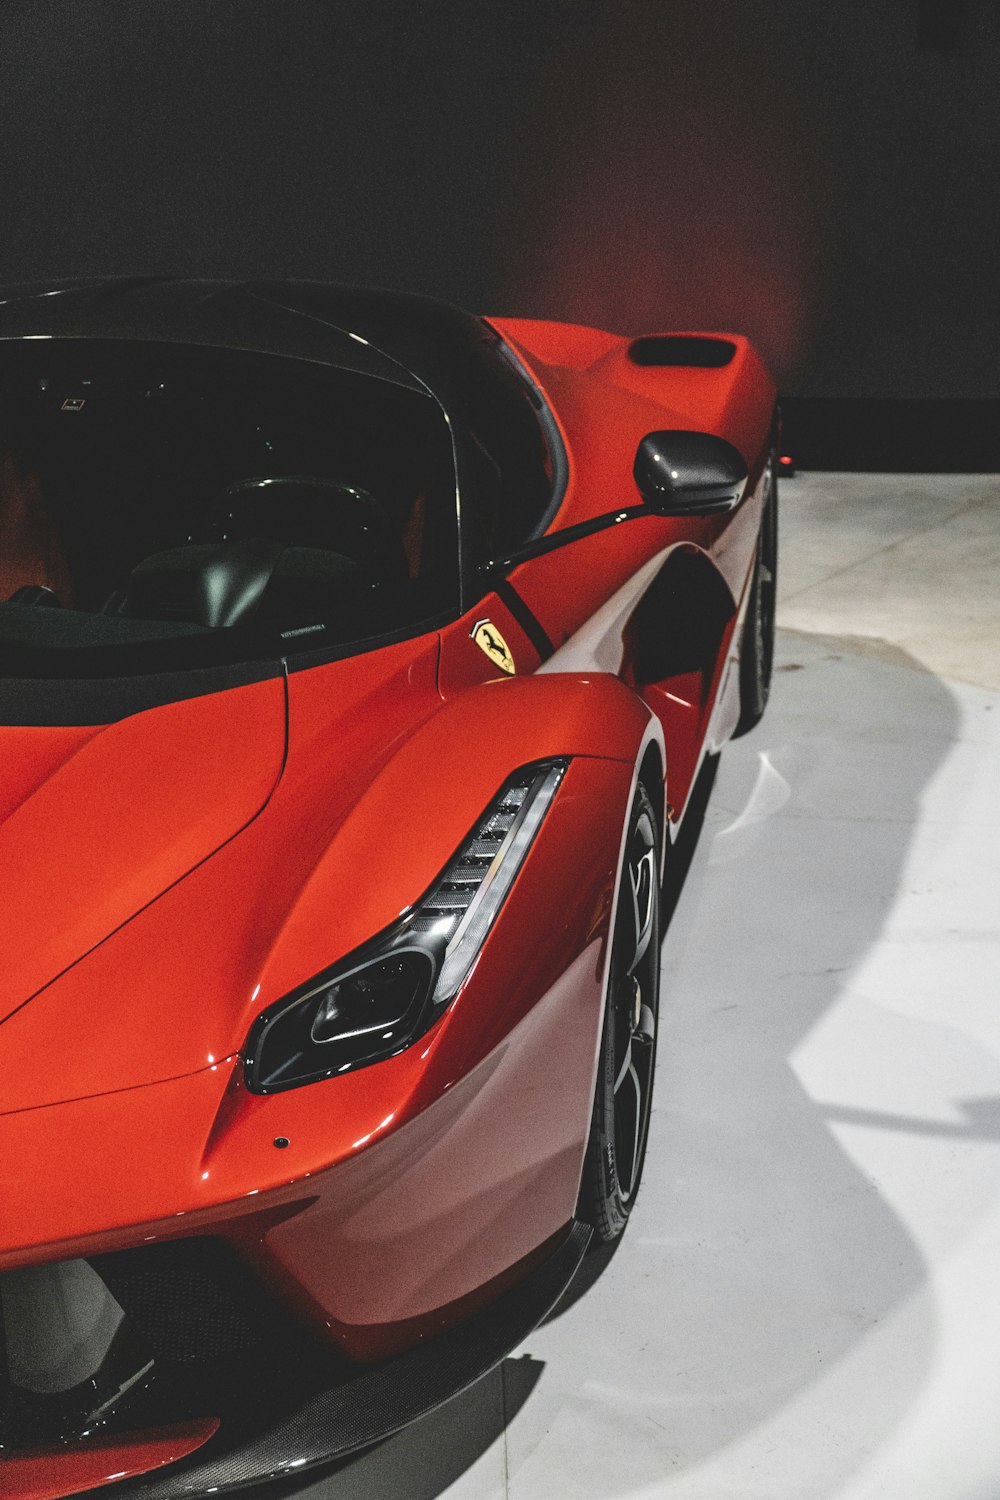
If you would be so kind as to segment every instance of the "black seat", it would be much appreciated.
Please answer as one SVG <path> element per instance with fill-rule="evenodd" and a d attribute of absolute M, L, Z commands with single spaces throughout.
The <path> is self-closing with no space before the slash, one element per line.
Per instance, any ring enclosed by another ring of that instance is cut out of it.
<path fill-rule="evenodd" d="M 277 543 L 253 539 L 229 544 L 196 544 L 157 553 L 141 561 L 131 573 L 120 612 L 126 615 L 157 619 L 179 619 L 214 629 L 239 623 L 258 606 L 283 548 Z"/>
<path fill-rule="evenodd" d="M 255 476 L 228 485 L 211 507 L 197 540 L 146 557 L 133 570 L 124 593 L 108 600 L 104 611 L 151 619 L 182 621 L 214 629 L 254 622 L 279 631 L 321 622 L 339 639 L 358 635 L 371 625 L 370 603 L 379 594 L 384 615 L 387 590 L 392 595 L 409 585 L 409 572 L 402 543 L 381 505 L 366 491 L 320 476 Z"/>
<path fill-rule="evenodd" d="M 55 591 L 46 585 L 38 584 L 22 585 L 10 595 L 8 602 L 14 604 L 25 606 L 61 607 L 61 603 Z"/>
<path fill-rule="evenodd" d="M 252 538 L 219 544 L 197 543 L 151 555 L 135 566 L 117 613 L 149 619 L 183 621 L 209 628 L 233 627 L 251 620 L 278 629 L 317 622 L 347 622 L 372 589 L 353 559 L 322 549 L 286 546 L 266 539 Z"/>

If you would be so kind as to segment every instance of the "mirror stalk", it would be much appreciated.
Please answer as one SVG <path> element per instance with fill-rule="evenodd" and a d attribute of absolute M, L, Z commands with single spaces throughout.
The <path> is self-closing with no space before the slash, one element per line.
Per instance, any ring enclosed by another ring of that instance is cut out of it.
<path fill-rule="evenodd" d="M 643 503 L 621 507 L 615 510 L 545 535 L 483 565 L 481 571 L 487 577 L 506 572 L 521 563 L 549 553 L 582 538 L 610 528 L 627 521 L 657 514 L 647 505 Z"/>

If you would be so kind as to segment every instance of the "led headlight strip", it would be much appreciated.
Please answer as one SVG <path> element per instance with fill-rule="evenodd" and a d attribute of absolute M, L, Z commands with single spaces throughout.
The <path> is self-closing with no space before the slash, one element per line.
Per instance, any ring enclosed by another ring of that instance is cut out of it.
<path fill-rule="evenodd" d="M 399 1052 L 419 1038 L 440 1015 L 464 983 L 524 861 L 566 770 L 566 759 L 534 763 L 516 772 L 484 813 L 448 866 L 426 895 L 390 929 L 263 1013 L 252 1030 L 245 1049 L 247 1085 L 253 1092 L 270 1093 L 366 1066 Z"/>

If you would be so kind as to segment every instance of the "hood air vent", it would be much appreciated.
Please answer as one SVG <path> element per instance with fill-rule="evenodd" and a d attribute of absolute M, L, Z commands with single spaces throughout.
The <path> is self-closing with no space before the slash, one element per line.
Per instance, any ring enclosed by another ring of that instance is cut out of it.
<path fill-rule="evenodd" d="M 736 351 L 736 346 L 728 340 L 707 336 L 661 335 L 641 337 L 634 340 L 628 350 L 630 360 L 636 365 L 648 367 L 664 367 L 721 368 L 730 363 Z"/>

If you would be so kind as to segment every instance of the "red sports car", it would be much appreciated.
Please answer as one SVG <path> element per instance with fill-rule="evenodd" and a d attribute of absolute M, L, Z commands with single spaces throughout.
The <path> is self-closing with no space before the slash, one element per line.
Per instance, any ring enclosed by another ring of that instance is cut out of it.
<path fill-rule="evenodd" d="M 116 1481 L 118 1493 L 170 1500 L 287 1473 L 375 1442 L 481 1375 L 537 1325 L 569 1282 L 588 1244 L 622 1234 L 639 1186 L 650 1111 L 658 1006 L 661 881 L 703 763 L 763 714 L 771 671 L 776 551 L 775 386 L 741 336 L 663 333 L 634 339 L 563 323 L 477 317 L 422 297 L 313 284 L 145 281 L 12 288 L 0 301 L 0 953 L 0 1490 L 7 1500 L 50 1500 Z"/>

